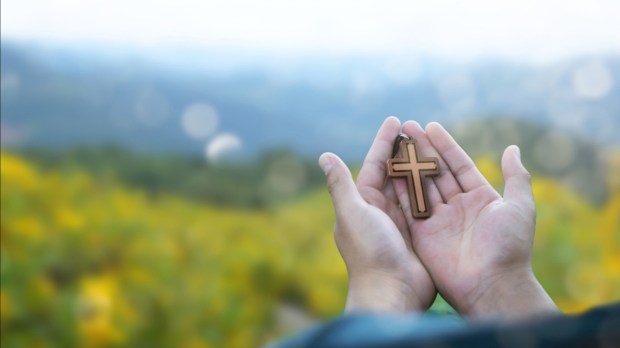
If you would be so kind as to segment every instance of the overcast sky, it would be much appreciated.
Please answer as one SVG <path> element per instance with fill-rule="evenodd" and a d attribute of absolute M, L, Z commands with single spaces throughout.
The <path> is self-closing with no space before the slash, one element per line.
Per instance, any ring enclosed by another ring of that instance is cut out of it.
<path fill-rule="evenodd" d="M 184 44 L 258 50 L 269 52 L 359 53 L 406 52 L 470 58 L 488 54 L 510 58 L 546 61 L 585 53 L 620 52 L 620 0 L 480 0 L 374 1 L 289 1 L 282 0 L 234 1 L 182 0 L 171 1 L 141 0 L 1 0 L 1 33 L 3 38 L 29 38 L 66 41 L 116 42 L 147 45 Z"/>

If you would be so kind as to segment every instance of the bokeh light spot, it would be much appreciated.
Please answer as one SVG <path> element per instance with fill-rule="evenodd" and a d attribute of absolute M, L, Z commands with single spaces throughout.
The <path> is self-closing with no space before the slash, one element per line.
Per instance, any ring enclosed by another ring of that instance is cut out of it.
<path fill-rule="evenodd" d="M 209 142 L 206 148 L 205 153 L 207 160 L 214 161 L 221 160 L 223 156 L 230 153 L 242 149 L 242 142 L 240 138 L 236 135 L 231 133 L 223 133 L 218 135 Z"/>
<path fill-rule="evenodd" d="M 183 113 L 181 122 L 183 129 L 190 137 L 198 139 L 204 139 L 211 135 L 216 130 L 218 123 L 218 113 L 211 105 L 200 101 L 199 103 L 195 103 L 188 106 Z"/>
<path fill-rule="evenodd" d="M 608 67 L 603 63 L 599 61 L 592 61 L 581 66 L 576 69 L 573 75 L 573 81 L 572 81 L 574 93 L 578 96 L 585 99 L 599 99 L 607 96 L 611 90 L 613 85 L 613 80 L 612 75 Z"/>

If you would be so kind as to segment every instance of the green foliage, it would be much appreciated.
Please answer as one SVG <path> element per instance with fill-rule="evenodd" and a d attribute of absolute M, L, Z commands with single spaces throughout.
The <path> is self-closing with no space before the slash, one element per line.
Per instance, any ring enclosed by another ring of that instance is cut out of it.
<path fill-rule="evenodd" d="M 2 154 L 2 267 L 1 272 L 2 346 L 19 346 L 35 344 L 85 345 L 175 346 L 208 344 L 216 346 L 252 346 L 295 328 L 279 317 L 279 308 L 290 304 L 310 318 L 334 316 L 341 310 L 346 289 L 346 272 L 331 238 L 333 219 L 327 193 L 322 191 L 309 194 L 295 204 L 261 212 L 236 210 L 193 202 L 164 193 L 152 198 L 138 190 L 127 188 L 111 180 L 102 184 L 84 172 L 74 168 L 42 174 L 28 163 L 10 154 Z"/>
<path fill-rule="evenodd" d="M 111 176 L 98 177 L 105 165 L 85 171 L 67 162 L 45 171 L 18 156 L 3 153 L 1 158 L 0 287 L 0 339 L 3 347 L 40 346 L 213 346 L 242 347 L 255 346 L 319 319 L 332 317 L 341 313 L 346 293 L 346 270 L 333 241 L 332 231 L 334 218 L 329 197 L 325 189 L 311 190 L 266 210 L 244 210 L 188 200 L 163 184 L 155 195 L 145 193 L 144 185 L 130 186 Z M 573 312 L 618 299 L 620 292 L 620 191 L 617 186 L 610 187 L 610 199 L 598 208 L 553 180 L 536 177 L 533 182 L 539 215 L 534 256 L 536 274 L 558 304 L 566 311 Z M 497 184 L 499 170 L 494 161 L 480 159 L 479 163 L 491 181 Z M 276 156 L 281 161 L 275 168 L 288 168 L 287 174 L 300 168 L 294 161 Z M 434 312 L 449 312 L 450 308 L 441 299 L 434 306 Z M 281 313 L 292 309 L 295 319 Z"/>
<path fill-rule="evenodd" d="M 71 171 L 76 169 L 85 170 L 99 182 L 120 182 L 127 187 L 139 189 L 154 197 L 163 194 L 172 193 L 195 201 L 215 204 L 221 206 L 249 209 L 262 209 L 274 207 L 317 187 L 324 183 L 323 175 L 315 160 L 304 159 L 286 150 L 274 150 L 267 152 L 255 160 L 248 162 L 207 163 L 203 158 L 180 155 L 153 155 L 132 153 L 117 147 L 110 146 L 99 148 L 79 148 L 58 152 L 36 149 L 23 150 L 21 154 L 35 163 L 44 170 Z M 289 190 L 279 190 L 282 184 L 276 182 L 290 178 L 292 174 L 301 179 L 289 185 Z M 292 169 L 295 173 L 286 173 Z"/>

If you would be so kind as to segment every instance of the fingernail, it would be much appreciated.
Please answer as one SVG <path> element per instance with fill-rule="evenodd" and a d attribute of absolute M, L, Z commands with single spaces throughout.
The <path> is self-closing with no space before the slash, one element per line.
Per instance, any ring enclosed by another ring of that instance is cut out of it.
<path fill-rule="evenodd" d="M 516 145 L 515 144 L 517 156 L 520 160 L 521 159 L 521 155 L 520 148 Z"/>
<path fill-rule="evenodd" d="M 328 155 L 326 154 L 322 154 L 324 155 L 321 155 L 318 162 L 319 162 L 319 165 L 323 171 L 326 176 L 332 168 L 332 163 Z"/>

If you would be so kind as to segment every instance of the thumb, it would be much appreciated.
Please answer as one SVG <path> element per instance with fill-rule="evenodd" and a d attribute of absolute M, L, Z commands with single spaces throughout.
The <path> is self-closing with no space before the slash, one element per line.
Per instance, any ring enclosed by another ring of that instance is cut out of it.
<path fill-rule="evenodd" d="M 348 206 L 361 198 L 348 168 L 345 164 L 339 157 L 332 153 L 323 153 L 319 159 L 319 164 L 327 178 L 328 189 L 330 193 L 336 212 L 341 212 Z"/>
<path fill-rule="evenodd" d="M 520 205 L 533 205 L 533 197 L 530 174 L 523 165 L 521 161 L 520 150 L 516 145 L 512 145 L 507 147 L 502 157 L 502 169 L 505 183 L 504 190 L 504 199 L 508 201 L 512 201 Z"/>

